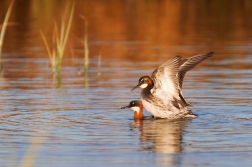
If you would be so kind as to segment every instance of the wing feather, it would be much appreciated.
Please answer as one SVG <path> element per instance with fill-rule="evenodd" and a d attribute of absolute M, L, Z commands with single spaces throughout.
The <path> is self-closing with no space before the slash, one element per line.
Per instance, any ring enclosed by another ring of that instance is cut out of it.
<path fill-rule="evenodd" d="M 208 52 L 210 53 L 201 54 L 191 57 L 187 59 L 181 60 L 178 74 L 177 75 L 179 84 L 179 88 L 182 89 L 183 80 L 186 73 L 187 72 L 203 61 L 208 58 L 212 56 L 214 52 Z"/>
<path fill-rule="evenodd" d="M 153 79 L 154 83 L 154 87 L 152 91 L 154 91 L 157 89 L 161 89 L 165 91 L 169 95 L 177 97 L 179 92 L 178 89 L 179 84 L 178 82 L 177 73 L 179 72 L 179 68 L 181 64 L 181 57 L 179 56 L 175 56 L 173 59 L 169 60 L 156 69 L 152 74 L 151 77 Z"/>
<path fill-rule="evenodd" d="M 152 74 L 151 77 L 154 83 L 154 87 L 152 88 L 151 93 L 160 98 L 167 105 L 171 105 L 170 102 L 173 102 L 173 106 L 177 107 L 178 108 L 183 108 L 189 105 L 185 100 L 182 93 L 182 86 L 184 77 L 186 73 L 197 65 L 201 62 L 210 57 L 213 55 L 213 52 L 208 52 L 210 53 L 201 54 L 182 60 L 183 59 L 179 56 L 175 56 L 173 59 L 169 60 L 156 69 Z"/>

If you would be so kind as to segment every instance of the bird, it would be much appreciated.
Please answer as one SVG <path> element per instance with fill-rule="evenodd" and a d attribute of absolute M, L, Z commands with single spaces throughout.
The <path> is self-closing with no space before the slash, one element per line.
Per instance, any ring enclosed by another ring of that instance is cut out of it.
<path fill-rule="evenodd" d="M 186 73 L 197 65 L 201 62 L 210 57 L 215 53 L 210 51 L 209 53 L 199 54 L 183 60 L 181 56 L 175 56 L 174 58 L 167 61 L 156 69 L 155 69 L 150 77 L 146 75 L 139 78 L 137 85 L 130 90 L 133 90 L 139 87 L 142 89 L 141 93 L 141 97 L 142 103 L 145 109 L 149 112 L 156 118 L 178 119 L 188 117 L 196 117 L 196 115 L 192 113 L 192 111 L 188 109 L 191 103 L 187 103 L 182 93 L 183 80 Z"/>
<path fill-rule="evenodd" d="M 134 119 L 150 119 L 154 117 L 152 116 L 144 116 L 143 113 L 143 105 L 141 101 L 137 100 L 133 100 L 131 101 L 130 101 L 129 105 L 126 106 L 121 108 L 121 109 L 130 108 L 134 111 Z"/>

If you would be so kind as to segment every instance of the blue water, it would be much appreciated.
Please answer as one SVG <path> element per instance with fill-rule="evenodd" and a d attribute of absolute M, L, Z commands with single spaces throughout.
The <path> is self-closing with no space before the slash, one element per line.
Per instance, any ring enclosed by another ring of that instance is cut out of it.
<path fill-rule="evenodd" d="M 6 70 L 6 75 L 11 72 L 19 72 L 22 77 L 16 78 L 1 78 L 0 103 L 1 103 L 0 122 L 1 126 L 0 131 L 0 165 L 5 166 L 13 166 L 30 164 L 36 166 L 141 166 L 250 166 L 252 162 L 252 124 L 251 95 L 252 69 L 231 68 L 227 65 L 238 62 L 235 58 L 228 61 L 207 60 L 186 75 L 183 92 L 188 102 L 193 104 L 192 111 L 199 117 L 191 120 L 177 120 L 173 121 L 163 120 L 154 120 L 134 121 L 132 110 L 120 110 L 121 107 L 126 105 L 130 100 L 139 99 L 140 90 L 129 91 L 137 82 L 140 76 L 148 74 L 165 61 L 165 57 L 155 62 L 149 61 L 134 63 L 128 60 L 116 59 L 103 59 L 101 72 L 96 66 L 98 58 L 91 59 L 91 67 L 88 74 L 78 73 L 81 60 L 77 60 L 77 65 L 63 68 L 60 81 L 52 76 L 49 68 L 43 72 L 47 59 L 41 59 L 37 61 L 30 59 L 26 60 L 41 67 L 32 78 L 25 76 L 29 68 Z M 246 56 L 243 61 L 251 62 L 250 56 Z M 220 67 L 225 63 L 226 67 Z"/>

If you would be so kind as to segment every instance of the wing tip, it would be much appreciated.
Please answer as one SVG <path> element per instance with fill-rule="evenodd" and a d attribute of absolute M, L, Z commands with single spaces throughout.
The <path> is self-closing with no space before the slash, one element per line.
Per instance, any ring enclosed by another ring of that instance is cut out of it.
<path fill-rule="evenodd" d="M 215 53 L 213 51 L 211 52 L 206 53 L 206 55 L 208 55 L 210 57 Z"/>

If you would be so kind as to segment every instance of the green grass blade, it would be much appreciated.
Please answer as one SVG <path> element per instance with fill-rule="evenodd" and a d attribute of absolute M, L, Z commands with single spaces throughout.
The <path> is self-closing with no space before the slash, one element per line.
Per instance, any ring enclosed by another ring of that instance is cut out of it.
<path fill-rule="evenodd" d="M 65 29 L 65 24 L 63 23 L 62 24 L 60 38 L 58 48 L 58 72 L 62 71 L 61 70 L 61 65 L 63 56 L 67 41 L 69 36 L 70 30 L 72 24 L 74 9 L 74 4 L 73 4 L 70 15 L 67 27 L 66 28 L 66 32 Z M 65 20 L 65 16 L 67 12 L 65 12 L 65 14 L 63 18 L 63 21 Z"/>
<path fill-rule="evenodd" d="M 88 23 L 87 19 L 83 16 L 82 15 L 80 16 L 84 21 L 85 25 L 84 40 L 84 70 L 88 70 L 89 66 L 89 55 L 88 40 Z"/>

